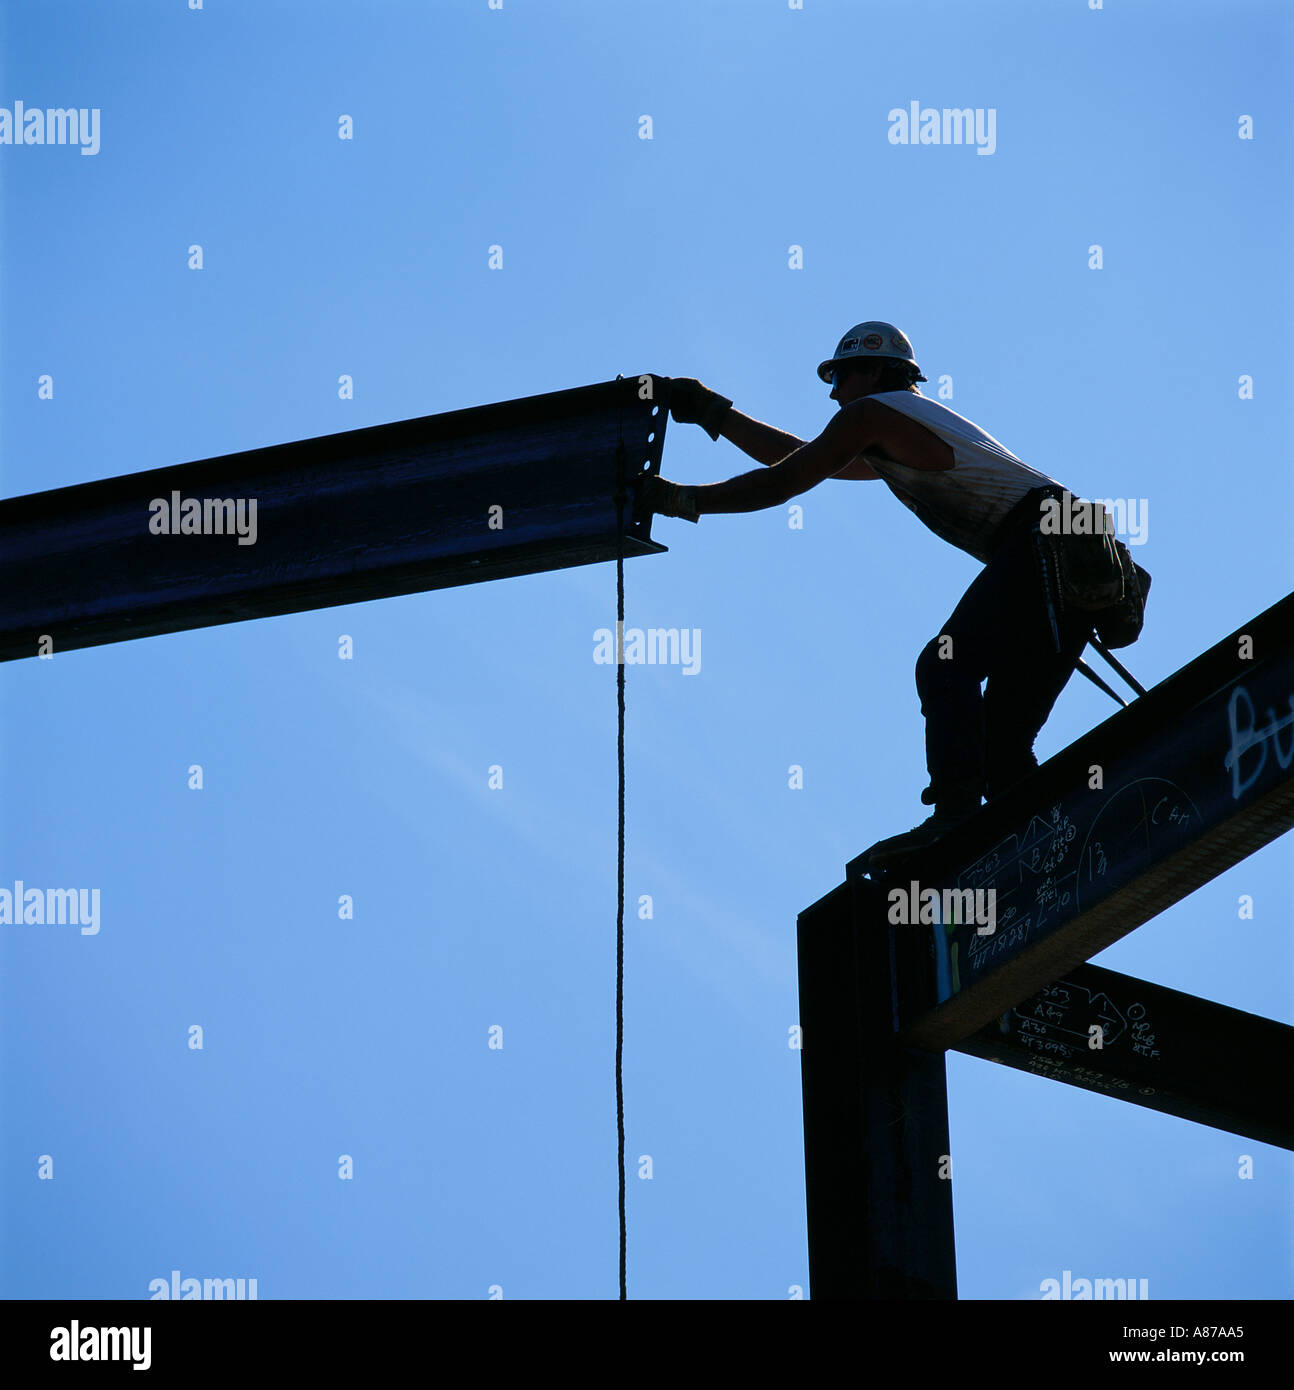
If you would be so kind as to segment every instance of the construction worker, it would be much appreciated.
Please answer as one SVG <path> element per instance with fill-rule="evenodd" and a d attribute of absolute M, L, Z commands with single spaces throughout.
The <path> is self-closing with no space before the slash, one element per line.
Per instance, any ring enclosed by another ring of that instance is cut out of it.
<path fill-rule="evenodd" d="M 869 321 L 851 327 L 817 371 L 839 409 L 818 437 L 808 442 L 744 415 L 727 399 L 693 379 L 672 379 L 670 409 L 676 422 L 700 424 L 715 441 L 721 435 L 765 467 L 713 484 L 687 487 L 656 476 L 640 480 L 640 507 L 694 521 L 705 514 L 747 512 L 782 505 L 828 478 L 882 481 L 930 530 L 985 564 L 942 628 L 917 658 L 916 684 L 926 722 L 926 753 L 930 782 L 921 799 L 935 814 L 909 832 L 880 842 L 869 851 L 868 867 L 879 870 L 937 839 L 1038 766 L 1032 744 L 1077 664 L 1092 627 L 1091 616 L 1059 605 L 1037 533 L 1042 500 L 1064 495 L 1061 484 L 1025 464 L 974 423 L 917 390 L 922 376 L 908 338 L 890 323 Z"/>

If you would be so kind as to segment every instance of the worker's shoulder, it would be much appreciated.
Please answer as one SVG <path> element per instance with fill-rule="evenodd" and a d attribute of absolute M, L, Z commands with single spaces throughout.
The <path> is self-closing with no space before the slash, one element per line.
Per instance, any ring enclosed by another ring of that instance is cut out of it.
<path fill-rule="evenodd" d="M 890 457 L 901 463 L 924 469 L 947 469 L 955 466 L 955 452 L 938 428 L 940 405 L 909 391 L 882 392 L 865 398 L 856 404 L 872 404 L 869 413 L 870 432 Z"/>
<path fill-rule="evenodd" d="M 900 413 L 918 418 L 925 417 L 937 418 L 942 417 L 962 418 L 941 402 L 911 390 L 901 389 L 876 393 L 862 399 L 887 406 Z"/>
<path fill-rule="evenodd" d="M 927 431 L 936 433 L 942 438 L 953 439 L 962 444 L 982 445 L 1013 457 L 1004 445 L 978 423 L 941 402 L 914 392 L 901 390 L 877 394 L 863 399 L 889 407 L 889 411 L 875 412 L 893 419 L 898 417 L 925 427 Z"/>

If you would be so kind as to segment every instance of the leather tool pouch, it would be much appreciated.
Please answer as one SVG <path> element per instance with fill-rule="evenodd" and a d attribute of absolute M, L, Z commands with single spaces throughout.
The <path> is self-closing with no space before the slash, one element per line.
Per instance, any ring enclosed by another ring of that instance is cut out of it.
<path fill-rule="evenodd" d="M 1113 649 L 1130 645 L 1138 639 L 1143 626 L 1145 605 L 1151 581 L 1150 574 L 1134 563 L 1126 545 L 1109 533 L 1056 535 L 1047 537 L 1055 555 L 1064 606 L 1090 615 L 1099 640 L 1107 647 Z"/>
<path fill-rule="evenodd" d="M 1143 627 L 1145 606 L 1151 582 L 1150 574 L 1132 561 L 1128 548 L 1122 542 L 1115 542 L 1122 575 L 1122 595 L 1106 609 L 1094 615 L 1094 625 L 1098 638 L 1107 648 L 1114 649 L 1130 645 L 1138 639 Z"/>

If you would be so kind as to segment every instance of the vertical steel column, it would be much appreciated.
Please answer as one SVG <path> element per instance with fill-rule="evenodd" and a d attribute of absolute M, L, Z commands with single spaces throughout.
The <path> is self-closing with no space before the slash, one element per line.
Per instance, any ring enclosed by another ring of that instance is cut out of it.
<path fill-rule="evenodd" d="M 929 946 L 922 929 L 888 924 L 884 892 L 872 882 L 854 877 L 799 915 L 798 937 L 807 1204 L 811 1297 L 823 1299 L 956 1299 L 956 1277 L 951 1178 L 945 1176 L 949 1146 L 944 1054 L 899 1047 L 894 1040 L 900 993 L 927 988 Z"/>

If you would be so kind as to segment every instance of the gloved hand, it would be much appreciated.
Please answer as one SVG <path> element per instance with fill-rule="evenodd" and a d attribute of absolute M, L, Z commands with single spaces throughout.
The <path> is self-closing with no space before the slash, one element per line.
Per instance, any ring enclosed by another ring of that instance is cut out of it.
<path fill-rule="evenodd" d="M 672 378 L 670 390 L 670 412 L 675 421 L 681 423 L 698 423 L 714 440 L 718 441 L 722 424 L 733 402 L 703 385 L 699 380 L 692 378 Z"/>
<path fill-rule="evenodd" d="M 656 513 L 673 517 L 680 517 L 695 523 L 700 519 L 696 508 L 693 488 L 675 483 L 657 475 L 644 474 L 635 480 L 637 495 L 636 513 Z"/>

